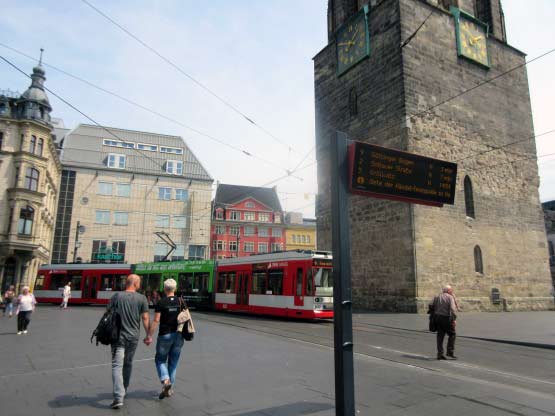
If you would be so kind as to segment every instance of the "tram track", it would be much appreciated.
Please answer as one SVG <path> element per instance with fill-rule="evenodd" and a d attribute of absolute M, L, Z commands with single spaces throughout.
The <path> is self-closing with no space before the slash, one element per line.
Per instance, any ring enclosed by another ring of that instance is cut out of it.
<path fill-rule="evenodd" d="M 555 386 L 555 382 L 514 372 L 500 370 L 469 362 L 457 361 L 438 362 L 435 358 L 427 355 L 399 349 L 384 345 L 377 345 L 356 339 L 360 332 L 370 332 L 376 335 L 383 335 L 391 337 L 397 337 L 403 333 L 403 328 L 389 328 L 379 325 L 374 325 L 380 330 L 368 331 L 368 327 L 373 328 L 373 324 L 365 325 L 354 321 L 355 349 L 354 354 L 357 359 L 376 361 L 399 367 L 408 368 L 439 376 L 446 377 L 472 383 L 485 384 L 503 389 L 508 389 L 543 398 L 553 399 L 552 391 Z M 275 319 L 252 317 L 245 318 L 240 315 L 228 315 L 196 312 L 196 316 L 201 319 L 212 323 L 235 327 L 248 331 L 286 339 L 321 348 L 334 350 L 332 322 L 309 322 L 300 329 L 296 327 L 302 323 Z M 424 332 L 413 330 L 406 331 L 415 335 L 428 335 Z M 388 330 L 401 331 L 401 334 L 386 333 Z M 328 332 L 324 335 L 321 330 Z M 468 338 L 468 342 L 474 341 Z M 417 339 L 409 336 L 408 338 Z"/>

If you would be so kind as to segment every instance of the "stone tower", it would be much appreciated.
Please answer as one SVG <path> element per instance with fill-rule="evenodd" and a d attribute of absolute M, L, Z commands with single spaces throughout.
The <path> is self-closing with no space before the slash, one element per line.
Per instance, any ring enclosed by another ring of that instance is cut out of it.
<path fill-rule="evenodd" d="M 355 307 L 370 310 L 421 312 L 443 284 L 451 283 L 464 310 L 520 310 L 547 309 L 553 306 L 547 244 L 538 192 L 539 181 L 529 91 L 525 66 L 456 98 L 462 92 L 525 62 L 525 54 L 507 44 L 501 0 L 328 0 L 328 45 L 314 57 L 315 73 L 316 138 L 319 196 L 316 210 L 318 221 L 318 249 L 331 249 L 329 141 L 338 129 L 354 139 L 458 163 L 457 188 L 454 205 L 438 208 L 376 199 L 352 195 L 350 201 L 353 295 Z M 363 10 L 367 10 L 369 53 L 367 57 L 338 75 L 335 33 Z M 488 65 L 460 56 L 459 41 L 463 48 L 484 42 Z M 464 18 L 484 29 L 484 36 L 472 35 L 464 40 L 459 31 Z M 401 46 L 426 21 L 406 46 Z"/>

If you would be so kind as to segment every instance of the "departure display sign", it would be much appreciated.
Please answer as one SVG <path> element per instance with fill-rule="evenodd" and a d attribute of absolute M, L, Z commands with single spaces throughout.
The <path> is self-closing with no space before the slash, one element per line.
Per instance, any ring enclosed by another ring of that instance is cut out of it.
<path fill-rule="evenodd" d="M 369 144 L 360 142 L 353 142 L 349 147 L 349 165 L 350 173 L 349 186 L 350 192 L 374 197 L 435 206 L 441 206 L 445 204 L 454 204 L 457 167 L 455 163 L 440 160 Z"/>

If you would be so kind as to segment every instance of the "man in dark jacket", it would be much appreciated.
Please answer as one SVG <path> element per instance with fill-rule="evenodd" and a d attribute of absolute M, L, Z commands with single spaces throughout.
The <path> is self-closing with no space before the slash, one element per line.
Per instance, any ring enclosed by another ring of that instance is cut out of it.
<path fill-rule="evenodd" d="M 455 328 L 456 324 L 456 313 L 458 309 L 455 298 L 453 294 L 451 286 L 448 285 L 443 288 L 442 293 L 435 297 L 432 303 L 435 317 L 435 321 L 437 328 L 437 360 L 447 360 L 446 356 L 444 355 L 443 344 L 444 338 L 446 334 L 448 335 L 447 350 L 447 357 L 454 359 L 458 358 L 454 354 L 456 334 Z"/>

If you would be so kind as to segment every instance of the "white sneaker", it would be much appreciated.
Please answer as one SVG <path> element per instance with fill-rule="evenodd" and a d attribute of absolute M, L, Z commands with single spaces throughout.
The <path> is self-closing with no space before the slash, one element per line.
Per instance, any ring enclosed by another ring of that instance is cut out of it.
<path fill-rule="evenodd" d="M 22 331 L 18 331 L 17 334 L 17 335 L 21 335 L 22 333 Z"/>
<path fill-rule="evenodd" d="M 27 334 L 27 332 L 29 331 L 25 330 L 24 329 L 23 334 Z"/>

